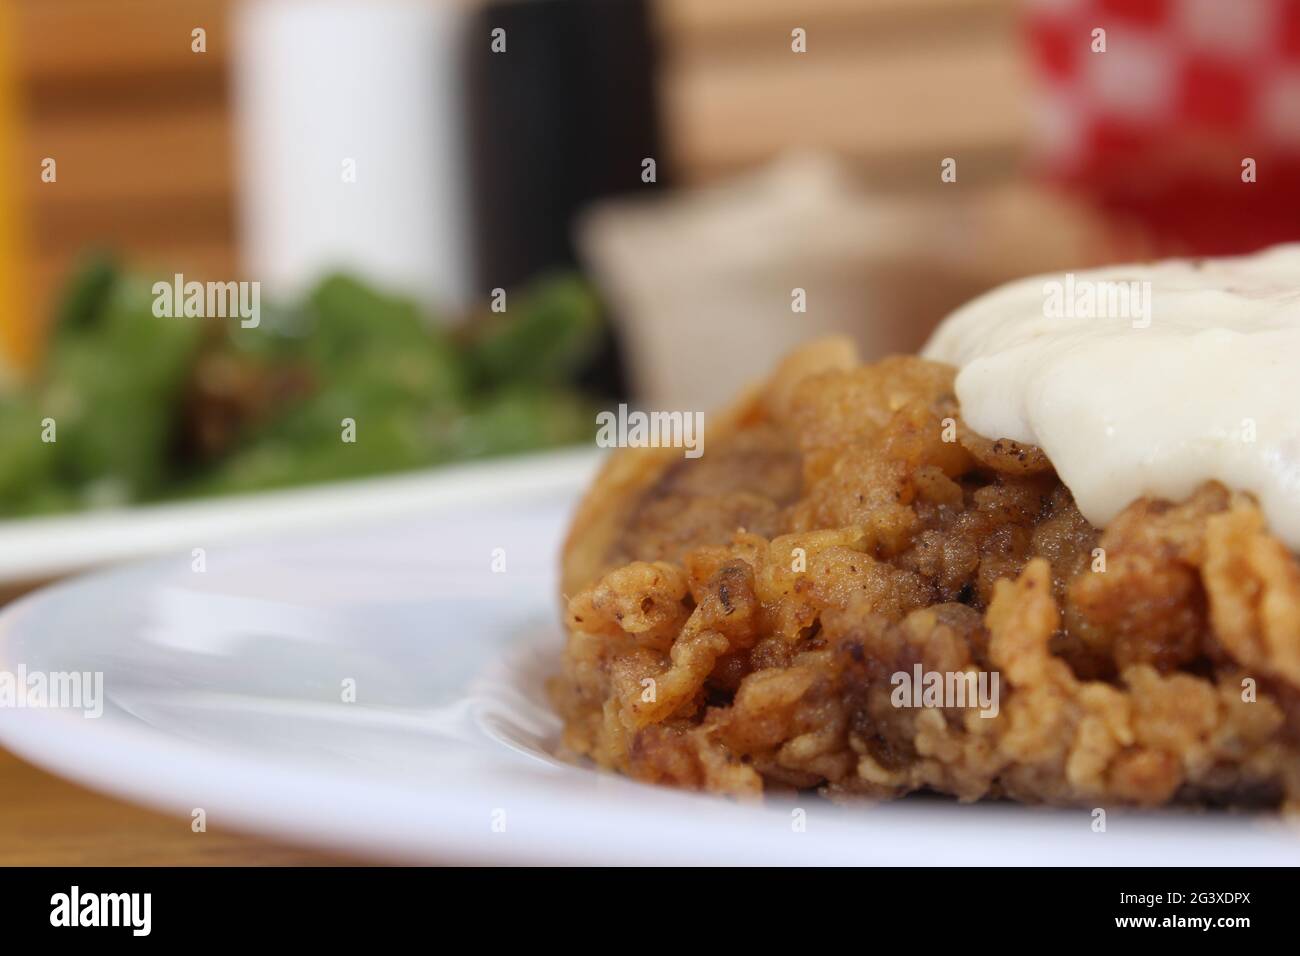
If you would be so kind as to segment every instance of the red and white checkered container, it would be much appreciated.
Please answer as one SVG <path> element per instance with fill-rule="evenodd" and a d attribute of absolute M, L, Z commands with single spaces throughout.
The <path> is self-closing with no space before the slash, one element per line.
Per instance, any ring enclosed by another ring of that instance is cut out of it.
<path fill-rule="evenodd" d="M 1077 187 L 1108 207 L 1135 216 L 1175 251 L 1206 253 L 1245 251 L 1287 239 L 1300 239 L 1300 0 L 1028 0 L 1024 17 L 1037 83 L 1034 96 L 1036 166 L 1044 176 Z"/>

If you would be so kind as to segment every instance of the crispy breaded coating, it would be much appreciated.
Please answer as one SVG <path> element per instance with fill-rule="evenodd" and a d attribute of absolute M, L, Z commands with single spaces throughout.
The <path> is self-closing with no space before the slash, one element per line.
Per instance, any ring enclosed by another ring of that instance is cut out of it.
<path fill-rule="evenodd" d="M 551 693 L 564 719 L 564 751 L 643 780 L 746 797 L 781 788 L 819 788 L 832 797 L 892 798 L 917 790 L 1061 805 L 1157 805 L 1173 802 L 1300 808 L 1300 565 L 1267 528 L 1251 497 L 1210 482 L 1183 502 L 1137 500 L 1103 532 L 1088 525 L 1040 449 L 974 434 L 960 420 L 950 367 L 918 358 L 893 358 L 861 367 L 846 344 L 829 340 L 791 355 L 765 386 L 710 423 L 705 455 L 693 461 L 671 448 L 617 454 L 584 501 L 565 552 L 568 645 Z M 902 675 L 936 674 L 971 693 L 966 699 L 909 700 L 897 691 Z M 975 687 L 996 688 L 993 706 L 976 698 Z"/>

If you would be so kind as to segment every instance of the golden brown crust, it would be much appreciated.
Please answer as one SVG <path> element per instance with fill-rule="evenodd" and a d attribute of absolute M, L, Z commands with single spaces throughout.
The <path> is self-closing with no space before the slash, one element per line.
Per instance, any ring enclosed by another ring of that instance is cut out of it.
<path fill-rule="evenodd" d="M 684 462 L 678 449 L 618 453 L 583 503 L 565 551 L 568 645 L 552 694 L 565 720 L 565 750 L 644 780 L 750 797 L 774 788 L 820 788 L 833 797 L 888 797 L 929 789 L 970 800 L 1000 796 L 1027 802 L 1154 805 L 1173 801 L 1300 805 L 1300 566 L 1266 528 L 1254 501 L 1211 482 L 1183 502 L 1137 500 L 1102 533 L 1084 521 L 1040 450 L 973 434 L 959 420 L 949 367 L 915 358 L 893 358 L 859 368 L 842 343 L 821 343 L 785 361 L 767 385 L 712 422 L 702 459 Z M 992 709 L 973 699 L 899 703 L 897 677 L 917 670 L 972 689 L 998 681 Z"/>
<path fill-rule="evenodd" d="M 642 495 L 672 463 L 677 453 L 668 448 L 621 449 L 606 460 L 591 488 L 580 503 L 572 521 L 562 552 L 561 588 L 564 595 L 574 594 L 597 579 L 609 566 L 608 555 L 626 523 L 628 514 Z"/>
<path fill-rule="evenodd" d="M 637 509 L 643 506 L 646 495 L 676 469 L 681 469 L 687 462 L 680 448 L 653 447 L 645 448 L 623 448 L 612 454 L 576 511 L 561 554 L 561 587 L 564 595 L 575 594 L 619 562 L 619 543 L 627 534 Z M 753 388 L 727 408 L 706 417 L 704 447 L 734 439 L 740 431 L 787 414 L 793 391 L 805 378 L 830 369 L 847 369 L 858 363 L 854 344 L 846 337 L 830 337 L 811 344 L 789 355 L 773 374 L 763 389 Z M 700 463 L 706 470 L 712 460 Z"/>
<path fill-rule="evenodd" d="M 620 448 L 609 456 L 592 486 L 579 504 L 563 547 L 561 562 L 561 586 L 563 594 L 570 595 L 590 584 L 617 562 L 613 556 L 636 510 L 650 490 L 685 459 L 681 448 L 665 447 Z M 725 411 L 706 419 L 704 448 L 714 441 L 724 439 L 762 411 L 756 388 Z"/>

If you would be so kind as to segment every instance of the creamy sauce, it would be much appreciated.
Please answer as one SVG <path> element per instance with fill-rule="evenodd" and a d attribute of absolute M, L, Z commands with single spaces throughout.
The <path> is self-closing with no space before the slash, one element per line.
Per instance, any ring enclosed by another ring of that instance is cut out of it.
<path fill-rule="evenodd" d="M 1300 551 L 1300 243 L 1245 257 L 1121 266 L 1020 280 L 983 295 L 950 315 L 934 333 L 922 354 L 960 367 L 955 387 L 965 421 L 982 435 L 1036 444 L 1045 451 L 1087 520 L 1102 528 L 1132 501 L 1147 494 L 1178 501 L 1210 478 L 1256 495 L 1272 530 L 1294 551 Z"/>

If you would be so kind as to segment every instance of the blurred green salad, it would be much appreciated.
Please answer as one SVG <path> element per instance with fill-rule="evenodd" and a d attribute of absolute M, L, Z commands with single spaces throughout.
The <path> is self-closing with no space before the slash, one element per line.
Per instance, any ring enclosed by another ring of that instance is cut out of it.
<path fill-rule="evenodd" d="M 389 295 L 347 275 L 330 275 L 298 303 L 263 304 L 260 325 L 244 328 L 237 318 L 158 318 L 150 280 L 122 272 L 109 259 L 97 259 L 80 270 L 66 292 L 40 373 L 27 385 L 0 395 L 0 516 L 17 516 L 180 497 L 250 491 L 360 476 L 581 442 L 594 435 L 596 403 L 574 384 L 596 356 L 604 334 L 597 303 L 588 287 L 574 275 L 551 276 L 510 294 L 505 312 L 484 311 L 452 331 L 405 298 Z"/>

